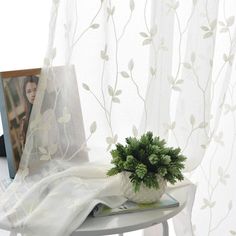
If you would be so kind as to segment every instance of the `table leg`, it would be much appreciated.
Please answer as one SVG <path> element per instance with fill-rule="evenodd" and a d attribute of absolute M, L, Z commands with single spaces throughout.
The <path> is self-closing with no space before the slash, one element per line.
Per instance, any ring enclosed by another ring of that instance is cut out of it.
<path fill-rule="evenodd" d="M 169 230 L 168 223 L 169 222 L 166 221 L 162 222 L 163 230 L 163 236 L 169 236 Z"/>

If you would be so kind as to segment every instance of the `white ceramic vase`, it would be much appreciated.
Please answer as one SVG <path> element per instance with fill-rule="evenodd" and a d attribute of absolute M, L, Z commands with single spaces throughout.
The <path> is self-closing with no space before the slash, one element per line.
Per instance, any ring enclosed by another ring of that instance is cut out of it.
<path fill-rule="evenodd" d="M 138 192 L 134 192 L 132 183 L 130 181 L 129 177 L 131 173 L 129 172 L 124 172 L 121 172 L 121 188 L 125 197 L 130 200 L 137 203 L 141 203 L 145 204 L 157 202 L 161 197 L 164 193 L 167 185 L 166 181 L 162 178 L 157 176 L 159 185 L 159 189 L 149 188 L 147 187 L 142 183 Z"/>

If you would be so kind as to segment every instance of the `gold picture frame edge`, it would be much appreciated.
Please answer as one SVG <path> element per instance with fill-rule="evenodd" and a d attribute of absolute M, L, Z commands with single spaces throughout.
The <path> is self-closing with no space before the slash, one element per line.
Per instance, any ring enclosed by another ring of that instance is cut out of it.
<path fill-rule="evenodd" d="M 2 79 L 14 77 L 27 76 L 29 76 L 39 74 L 41 73 L 41 69 L 43 68 L 32 68 L 30 69 L 16 70 L 8 71 L 4 71 L 0 72 Z"/>

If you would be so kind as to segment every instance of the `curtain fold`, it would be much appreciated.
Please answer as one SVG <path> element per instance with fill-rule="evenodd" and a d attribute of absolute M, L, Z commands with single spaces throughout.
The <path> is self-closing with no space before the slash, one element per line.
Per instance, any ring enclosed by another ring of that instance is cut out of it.
<path fill-rule="evenodd" d="M 145 100 L 145 107 L 143 116 L 141 124 L 141 133 L 151 129 L 155 134 L 164 137 L 167 135 L 164 124 L 169 123 L 170 121 L 170 105 L 171 87 L 168 78 L 172 69 L 172 64 L 174 32 L 174 12 L 172 11 L 167 14 L 168 10 L 168 5 L 163 1 L 145 1 L 145 7 L 149 2 L 150 8 L 144 7 L 144 17 L 150 10 L 151 17 L 151 21 L 150 26 L 146 25 L 146 30 L 151 36 L 151 40 L 149 52 L 150 56 L 148 79 L 149 80 L 146 91 Z M 147 21 L 145 17 L 145 21 L 147 25 Z"/>
<path fill-rule="evenodd" d="M 199 1 L 194 5 L 190 16 L 187 22 L 185 23 L 187 32 L 183 30 L 184 26 L 179 25 L 180 36 L 179 45 L 182 41 L 185 33 L 186 33 L 186 47 L 185 52 L 182 56 L 183 59 L 178 62 L 182 65 L 180 75 L 177 75 L 183 82 L 181 86 L 181 92 L 178 99 L 175 122 L 177 123 L 175 130 L 176 137 L 176 142 L 182 147 L 184 152 L 189 158 L 186 165 L 186 170 L 190 171 L 198 166 L 204 156 L 205 151 L 202 147 L 202 145 L 207 145 L 212 135 L 209 130 L 211 115 L 211 91 L 212 71 L 215 48 L 215 42 L 218 13 L 218 1 L 212 0 L 214 1 Z M 176 20 L 178 21 L 178 13 L 176 13 Z"/>

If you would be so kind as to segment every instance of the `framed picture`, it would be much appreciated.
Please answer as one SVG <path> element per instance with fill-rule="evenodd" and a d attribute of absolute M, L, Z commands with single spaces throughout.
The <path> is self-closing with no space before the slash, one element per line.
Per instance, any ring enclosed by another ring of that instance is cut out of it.
<path fill-rule="evenodd" d="M 29 119 L 32 107 L 36 94 L 39 76 L 41 69 L 38 68 L 34 69 L 0 72 L 0 104 L 2 120 L 4 136 L 8 164 L 10 177 L 13 179 L 18 168 L 21 156 L 23 151 Z"/>

